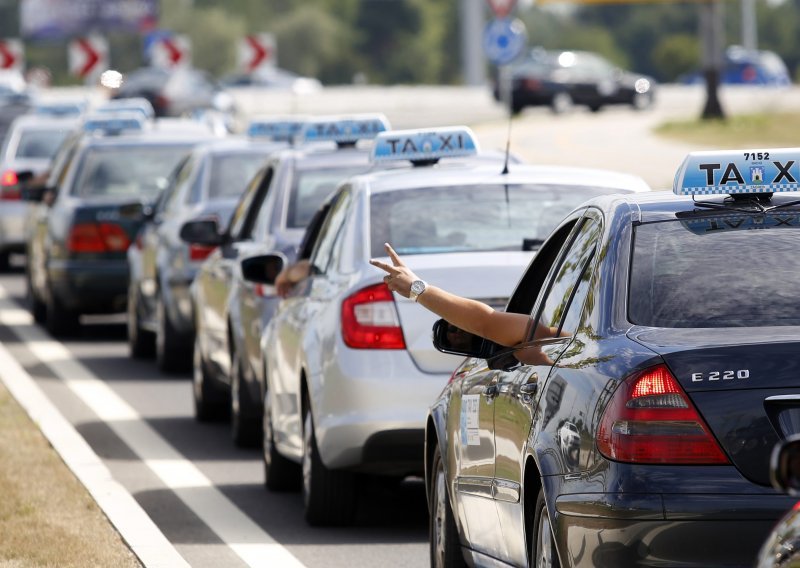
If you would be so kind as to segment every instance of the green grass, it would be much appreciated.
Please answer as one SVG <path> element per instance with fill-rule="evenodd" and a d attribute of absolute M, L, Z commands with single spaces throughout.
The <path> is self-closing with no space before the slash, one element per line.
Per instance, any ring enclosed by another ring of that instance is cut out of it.
<path fill-rule="evenodd" d="M 687 143 L 705 145 L 718 149 L 753 147 L 800 147 L 800 114 L 760 114 L 731 116 L 724 120 L 697 120 L 668 122 L 658 127 L 655 132 L 660 135 Z"/>

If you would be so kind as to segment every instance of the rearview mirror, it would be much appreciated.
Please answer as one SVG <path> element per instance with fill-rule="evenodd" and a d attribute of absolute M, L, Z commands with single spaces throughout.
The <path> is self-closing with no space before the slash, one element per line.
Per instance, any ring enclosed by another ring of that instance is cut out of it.
<path fill-rule="evenodd" d="M 795 496 L 800 496 L 800 435 L 793 435 L 783 441 L 778 443 L 773 450 L 771 459 L 770 476 L 773 487 L 790 495 Z"/>
<path fill-rule="evenodd" d="M 465 331 L 451 324 L 443 319 L 439 319 L 434 323 L 433 330 L 433 344 L 436 349 L 444 353 L 468 356 L 469 357 L 488 358 L 491 354 L 494 344 L 487 340 L 474 334 Z"/>
<path fill-rule="evenodd" d="M 223 243 L 224 237 L 219 231 L 219 227 L 216 219 L 196 219 L 185 223 L 181 228 L 179 234 L 181 239 L 191 244 L 211 246 L 218 246 Z"/>
<path fill-rule="evenodd" d="M 241 263 L 242 274 L 244 279 L 250 282 L 273 286 L 277 276 L 286 264 L 286 258 L 281 253 L 256 256 L 244 259 Z"/>

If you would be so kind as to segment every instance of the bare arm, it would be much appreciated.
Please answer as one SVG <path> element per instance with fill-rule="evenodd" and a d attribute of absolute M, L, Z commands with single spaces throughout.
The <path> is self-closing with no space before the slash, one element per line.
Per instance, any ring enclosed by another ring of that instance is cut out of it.
<path fill-rule="evenodd" d="M 525 340 L 530 320 L 528 315 L 503 312 L 499 312 L 484 303 L 452 294 L 440 288 L 429 284 L 424 293 L 417 298 L 418 303 L 457 327 L 505 346 L 513 346 Z M 392 261 L 392 265 L 375 260 L 369 262 L 388 273 L 384 280 L 390 289 L 405 297 L 409 297 L 412 282 L 419 279 L 401 260 L 388 242 L 385 246 L 388 255 Z"/>
<path fill-rule="evenodd" d="M 306 258 L 284 268 L 277 276 L 275 282 L 275 286 L 278 296 L 285 298 L 290 292 L 296 284 L 304 279 L 309 275 L 310 269 L 310 261 Z"/>

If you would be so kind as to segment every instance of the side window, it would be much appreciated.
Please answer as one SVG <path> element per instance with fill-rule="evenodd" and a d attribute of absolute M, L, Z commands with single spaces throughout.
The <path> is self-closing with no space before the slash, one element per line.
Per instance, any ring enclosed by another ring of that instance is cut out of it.
<path fill-rule="evenodd" d="M 267 168 L 263 173 L 259 173 L 252 179 L 236 207 L 230 221 L 229 232 L 230 237 L 234 240 L 245 240 L 250 238 L 256 216 L 266 195 L 273 176 L 273 172 L 272 168 Z"/>
<path fill-rule="evenodd" d="M 311 263 L 313 272 L 317 274 L 324 273 L 328 268 L 333 253 L 334 245 L 341 230 L 351 199 L 351 191 L 347 188 L 343 188 L 332 204 L 329 212 L 321 229 L 312 257 Z"/>
<path fill-rule="evenodd" d="M 187 180 L 190 177 L 194 167 L 194 160 L 190 158 L 186 158 L 176 169 L 171 177 L 171 183 L 164 191 L 158 201 L 156 208 L 156 212 L 157 216 L 161 216 L 167 211 L 171 209 L 176 200 L 177 196 L 181 191 Z"/>
<path fill-rule="evenodd" d="M 557 271 L 550 282 L 544 301 L 540 304 L 538 322 L 534 329 L 543 326 L 555 328 L 560 332 L 562 328 L 573 334 L 576 329 L 570 329 L 563 324 L 572 302 L 576 305 L 570 316 L 569 325 L 576 326 L 582 302 L 572 301 L 581 293 L 584 298 L 588 290 L 589 267 L 594 256 L 600 232 L 600 225 L 596 221 L 587 218 L 583 222 L 568 249 L 562 258 Z"/>
<path fill-rule="evenodd" d="M 197 172 L 191 185 L 188 191 L 183 192 L 185 195 L 183 201 L 188 204 L 192 204 L 200 202 L 203 197 L 203 185 L 208 173 L 210 160 L 206 160 L 206 164 L 200 164 L 197 169 Z"/>

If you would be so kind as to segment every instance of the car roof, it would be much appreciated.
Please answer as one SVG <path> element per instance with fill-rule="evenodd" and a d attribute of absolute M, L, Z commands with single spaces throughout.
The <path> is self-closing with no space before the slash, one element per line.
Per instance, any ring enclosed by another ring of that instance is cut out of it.
<path fill-rule="evenodd" d="M 369 164 L 369 149 L 361 146 L 337 148 L 325 143 L 315 143 L 285 149 L 276 153 L 279 161 L 292 160 L 302 163 L 306 166 L 310 165 L 320 167 L 334 167 L 338 165 Z"/>
<path fill-rule="evenodd" d="M 489 184 L 504 185 L 544 184 L 555 185 L 574 185 L 616 189 L 623 191 L 640 192 L 650 191 L 650 188 L 642 178 L 634 175 L 606 170 L 576 167 L 522 164 L 512 164 L 507 174 L 502 173 L 503 165 L 500 161 L 494 163 L 488 162 L 484 159 L 456 159 L 442 161 L 435 166 L 402 168 L 376 171 L 353 177 L 353 185 L 361 185 L 369 188 L 373 192 L 392 191 L 400 189 L 426 187 L 438 187 L 452 185 L 484 185 Z"/>
<path fill-rule="evenodd" d="M 25 114 L 15 118 L 11 128 L 37 129 L 44 130 L 60 130 L 66 128 L 70 129 L 79 127 L 80 122 L 80 118 L 76 117 L 56 117 L 44 115 Z"/>
<path fill-rule="evenodd" d="M 280 151 L 287 147 L 285 143 L 261 139 L 255 139 L 243 137 L 227 137 L 208 141 L 198 145 L 193 152 L 197 154 L 210 155 L 239 154 L 248 153 L 255 154 L 259 153 L 263 154 Z"/>
<path fill-rule="evenodd" d="M 100 146 L 104 147 L 115 146 L 133 146 L 156 145 L 161 144 L 166 145 L 186 143 L 187 144 L 196 144 L 201 142 L 206 138 L 198 136 L 198 132 L 191 132 L 147 130 L 139 132 L 136 131 L 126 132 L 116 135 L 96 135 L 88 134 L 82 137 L 80 143 L 85 147 L 91 147 Z M 211 135 L 207 134 L 208 139 L 214 139 Z"/>

